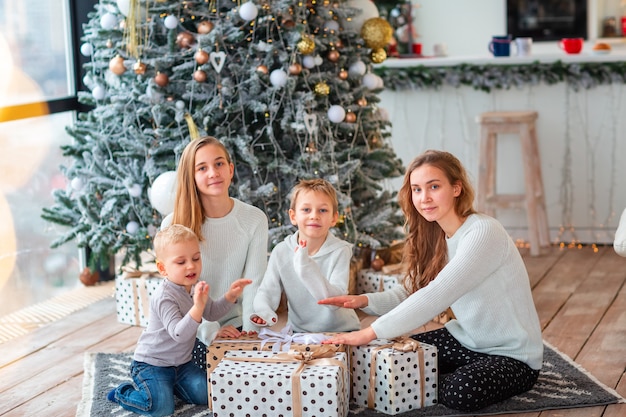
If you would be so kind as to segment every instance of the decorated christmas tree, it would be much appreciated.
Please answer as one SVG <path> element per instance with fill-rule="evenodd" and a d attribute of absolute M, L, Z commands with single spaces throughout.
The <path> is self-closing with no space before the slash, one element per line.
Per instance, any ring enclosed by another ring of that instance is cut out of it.
<path fill-rule="evenodd" d="M 139 255 L 149 247 L 163 217 L 173 209 L 174 172 L 183 147 L 197 136 L 210 135 L 221 139 L 232 154 L 236 170 L 231 195 L 266 211 L 270 228 L 269 250 L 292 231 L 288 216 L 288 192 L 299 179 L 318 177 L 328 179 L 340 193 L 340 219 L 333 233 L 355 244 L 355 249 L 384 247 L 400 237 L 401 218 L 393 193 L 386 185 L 386 180 L 402 175 L 402 165 L 389 144 L 390 126 L 384 110 L 378 107 L 382 80 L 371 71 L 373 63 L 383 61 L 392 30 L 388 23 L 372 11 L 373 3 L 368 0 L 250 1 L 100 0 L 85 26 L 81 53 L 89 57 L 83 80 L 89 91 L 79 92 L 79 101 L 91 107 L 68 130 L 75 142 L 62 150 L 73 162 L 62 169 L 69 181 L 67 189 L 55 191 L 55 205 L 43 210 L 43 218 L 68 227 L 67 232 L 53 243 L 55 247 L 72 240 L 91 251 L 93 259 L 106 259 L 122 251 L 126 261 L 140 262 Z"/>

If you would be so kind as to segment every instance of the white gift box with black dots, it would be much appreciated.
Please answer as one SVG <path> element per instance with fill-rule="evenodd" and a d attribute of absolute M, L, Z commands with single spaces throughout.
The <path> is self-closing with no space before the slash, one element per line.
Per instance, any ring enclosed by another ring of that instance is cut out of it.
<path fill-rule="evenodd" d="M 138 326 L 147 327 L 149 316 L 149 300 L 163 281 L 163 277 L 131 277 L 124 274 L 117 276 L 115 280 L 116 313 L 118 322 Z"/>
<path fill-rule="evenodd" d="M 358 294 L 363 294 L 384 291 L 386 291 L 401 283 L 402 275 L 400 274 L 384 274 L 383 272 L 372 269 L 362 269 L 357 273 L 356 292 Z"/>
<path fill-rule="evenodd" d="M 437 348 L 431 345 L 415 342 L 420 346 L 417 351 L 410 350 L 405 352 L 394 348 L 394 341 L 385 339 L 376 339 L 367 345 L 351 347 L 352 387 L 353 402 L 357 405 L 375 409 L 380 412 L 393 415 L 437 404 L 438 377 L 437 362 Z"/>
<path fill-rule="evenodd" d="M 277 353 L 262 351 L 227 351 L 222 360 L 210 375 L 209 405 L 215 417 L 230 416 L 260 415 L 304 417 L 347 417 L 349 404 L 350 374 L 346 352 L 334 352 L 333 357 L 306 362 L 290 360 L 286 357 L 292 353 Z M 294 392 L 298 385 L 294 387 L 294 382 L 299 384 L 299 392 Z"/>

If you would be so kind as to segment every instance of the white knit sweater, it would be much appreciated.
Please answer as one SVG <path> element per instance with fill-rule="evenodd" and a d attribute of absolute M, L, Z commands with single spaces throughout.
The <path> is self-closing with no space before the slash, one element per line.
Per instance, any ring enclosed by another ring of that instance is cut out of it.
<path fill-rule="evenodd" d="M 423 325 L 450 306 L 457 318 L 446 323 L 446 328 L 464 346 L 473 351 L 516 358 L 534 369 L 540 369 L 542 365 L 543 345 L 540 325 L 531 293 L 528 275 L 519 252 L 511 238 L 499 222 L 492 218 L 481 214 L 470 215 L 451 238 L 447 239 L 449 262 L 429 285 L 410 295 L 400 285 L 392 290 L 368 295 L 369 305 L 363 310 L 369 314 L 382 315 L 371 325 L 378 338 L 390 338 L 406 334 Z"/>

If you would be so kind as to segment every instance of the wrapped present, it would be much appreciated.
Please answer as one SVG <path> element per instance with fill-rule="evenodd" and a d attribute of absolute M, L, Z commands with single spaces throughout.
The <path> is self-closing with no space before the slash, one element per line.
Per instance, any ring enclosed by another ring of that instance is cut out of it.
<path fill-rule="evenodd" d="M 147 326 L 149 317 L 149 301 L 151 296 L 162 283 L 163 278 L 158 272 L 155 265 L 154 268 L 147 266 L 141 269 L 127 268 L 122 268 L 123 273 L 117 276 L 115 282 L 115 289 L 117 320 L 121 323 L 146 327 Z"/>
<path fill-rule="evenodd" d="M 336 351 L 334 346 L 322 345 L 309 351 L 270 352 L 262 351 L 229 351 L 211 374 L 209 405 L 215 417 L 252 415 L 253 416 L 270 415 L 299 417 L 346 416 L 348 412 L 349 400 L 349 370 L 346 353 Z"/>
<path fill-rule="evenodd" d="M 387 274 L 371 269 L 363 269 L 358 272 L 356 288 L 356 294 L 363 294 L 388 290 L 401 283 L 402 278 L 402 274 Z"/>
<path fill-rule="evenodd" d="M 353 400 L 358 405 L 374 409 L 380 412 L 393 415 L 411 410 L 432 406 L 437 403 L 438 378 L 437 371 L 437 347 L 419 342 L 411 338 L 405 337 L 391 340 L 376 339 L 368 345 L 351 347 L 352 388 Z"/>
<path fill-rule="evenodd" d="M 284 352 L 294 349 L 306 351 L 321 346 L 321 342 L 334 334 L 330 333 L 293 333 L 289 324 L 277 332 L 266 328 L 262 328 L 258 335 L 243 335 L 236 339 L 215 339 L 207 348 L 206 362 L 208 375 L 214 370 L 228 351 L 261 351 Z M 335 345 L 337 351 L 345 351 L 345 345 Z"/>

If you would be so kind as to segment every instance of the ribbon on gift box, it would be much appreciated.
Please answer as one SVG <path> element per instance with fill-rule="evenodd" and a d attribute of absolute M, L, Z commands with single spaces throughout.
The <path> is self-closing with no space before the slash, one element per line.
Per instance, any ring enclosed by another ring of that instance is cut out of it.
<path fill-rule="evenodd" d="M 132 293 L 135 313 L 135 322 L 138 326 L 140 323 L 140 317 L 138 300 L 141 300 L 142 306 L 142 310 L 148 320 L 149 318 L 149 306 L 147 288 L 146 279 L 151 278 L 163 278 L 156 267 L 156 265 L 153 266 L 155 267 L 139 269 L 127 266 L 122 267 L 122 279 L 137 279 L 137 282 L 131 282 Z"/>
<path fill-rule="evenodd" d="M 247 362 L 278 363 L 294 362 L 300 364 L 292 373 L 292 396 L 294 417 L 302 417 L 301 384 L 301 373 L 309 366 L 339 366 L 343 372 L 348 372 L 347 366 L 345 362 L 334 358 L 338 347 L 329 345 L 323 345 L 307 351 L 291 350 L 288 352 L 277 353 L 271 357 L 226 357 L 222 359 L 224 360 Z"/>
<path fill-rule="evenodd" d="M 425 397 L 425 390 L 424 351 L 417 340 L 411 338 L 406 336 L 391 339 L 391 343 L 385 344 L 371 349 L 369 386 L 368 399 L 368 408 L 372 409 L 375 408 L 375 398 L 376 364 L 377 352 L 389 348 L 395 351 L 404 352 L 418 352 L 418 357 L 420 373 L 420 389 L 421 393 L 420 397 L 422 409 L 424 407 Z"/>
<path fill-rule="evenodd" d="M 287 324 L 280 332 L 273 331 L 267 328 L 262 328 L 258 336 L 262 341 L 261 344 L 261 350 L 268 343 L 274 343 L 272 347 L 272 352 L 289 352 L 292 343 L 309 345 L 310 344 L 321 344 L 323 341 L 331 337 L 320 333 L 293 333 L 292 330 L 291 325 Z"/>

